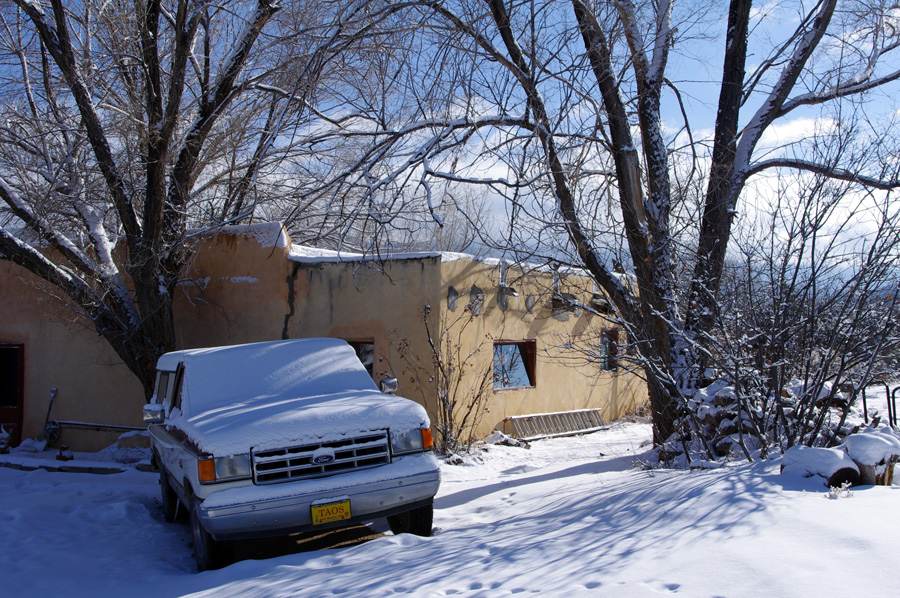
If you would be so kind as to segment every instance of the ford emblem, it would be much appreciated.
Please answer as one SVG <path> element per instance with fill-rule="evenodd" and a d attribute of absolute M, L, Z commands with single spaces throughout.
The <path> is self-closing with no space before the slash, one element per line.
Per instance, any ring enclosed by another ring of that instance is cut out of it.
<path fill-rule="evenodd" d="M 318 465 L 326 465 L 335 461 L 335 454 L 333 450 L 329 449 L 321 448 L 314 452 L 311 460 L 313 464 Z"/>

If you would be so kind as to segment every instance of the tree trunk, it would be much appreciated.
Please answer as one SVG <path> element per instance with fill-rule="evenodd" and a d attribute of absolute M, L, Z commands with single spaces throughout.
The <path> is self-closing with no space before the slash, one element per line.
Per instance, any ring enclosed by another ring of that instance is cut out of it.
<path fill-rule="evenodd" d="M 652 412 L 653 428 L 653 442 L 655 446 L 662 446 L 676 431 L 676 422 L 677 418 L 676 407 L 671 391 L 662 384 L 654 374 L 645 368 L 645 373 L 648 383 L 648 394 Z"/>

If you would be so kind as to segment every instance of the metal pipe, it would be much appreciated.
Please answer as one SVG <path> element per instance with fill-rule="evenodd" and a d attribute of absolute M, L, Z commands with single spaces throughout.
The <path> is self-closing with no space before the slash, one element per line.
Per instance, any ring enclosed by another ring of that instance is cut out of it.
<path fill-rule="evenodd" d="M 869 423 L 867 411 L 866 390 L 865 386 L 863 386 L 862 391 L 862 397 L 864 412 L 864 419 L 865 425 Z"/>
<path fill-rule="evenodd" d="M 885 383 L 887 411 L 888 415 L 888 424 L 892 426 L 895 425 L 895 411 L 892 407 L 892 399 L 891 392 L 889 384 Z"/>
<path fill-rule="evenodd" d="M 59 427 L 63 428 L 82 429 L 104 431 L 104 430 L 121 431 L 147 431 L 146 427 L 123 426 L 119 425 L 101 424 L 72 421 L 54 420 L 50 420 L 55 422 Z"/>
<path fill-rule="evenodd" d="M 891 425 L 896 427 L 897 423 L 897 391 L 900 391 L 900 385 L 891 393 L 891 403 L 893 403 L 893 412 L 894 418 L 891 422 Z"/>

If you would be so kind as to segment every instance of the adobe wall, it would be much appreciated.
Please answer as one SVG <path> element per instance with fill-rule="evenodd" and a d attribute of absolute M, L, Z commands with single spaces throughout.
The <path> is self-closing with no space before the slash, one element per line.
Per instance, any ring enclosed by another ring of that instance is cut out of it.
<path fill-rule="evenodd" d="M 518 291 L 518 297 L 509 297 L 505 311 L 499 303 L 499 267 L 468 258 L 442 262 L 439 256 L 422 256 L 383 263 L 305 259 L 290 255 L 290 241 L 279 224 L 233 227 L 200 240 L 181 280 L 175 304 L 176 341 L 179 349 L 293 338 L 322 336 L 374 343 L 376 381 L 394 375 L 400 382 L 399 394 L 424 403 L 435 421 L 438 406 L 433 353 L 428 337 L 444 351 L 454 350 L 467 361 L 458 391 L 465 394 L 480 374 L 492 375 L 493 341 L 536 340 L 536 380 L 533 388 L 489 390 L 484 414 L 475 430 L 480 437 L 489 434 L 506 416 L 600 407 L 607 422 L 646 400 L 645 384 L 622 368 L 607 373 L 566 348 L 571 341 L 586 347 L 609 322 L 588 312 L 555 314 L 550 303 L 553 284 L 550 272 L 525 273 L 510 267 L 507 283 Z M 54 419 L 141 427 L 142 388 L 89 322 L 77 316 L 65 303 L 50 296 L 41 282 L 10 262 L 0 262 L 0 343 L 22 343 L 25 347 L 25 392 L 24 437 L 34 437 L 42 430 L 51 387 L 60 388 L 52 413 Z M 65 431 L 61 442 L 81 450 L 95 450 L 114 442 L 116 433 Z M 564 276 L 559 290 L 575 294 L 583 304 L 590 300 L 593 286 L 585 277 Z M 466 308 L 473 285 L 485 291 L 482 312 L 475 317 Z M 448 290 L 452 285 L 459 293 L 455 310 L 449 309 Z"/>
<path fill-rule="evenodd" d="M 179 349 L 238 344 L 282 339 L 289 310 L 290 285 L 288 279 L 290 265 L 287 259 L 290 243 L 280 224 L 263 224 L 250 227 L 229 227 L 200 241 L 183 274 L 174 308 L 176 341 Z"/>
<path fill-rule="evenodd" d="M 52 386 L 59 390 L 53 403 L 51 419 L 128 426 L 141 426 L 141 411 L 144 400 L 141 385 L 106 342 L 97 333 L 91 321 L 79 316 L 62 300 L 51 295 L 52 287 L 10 261 L 0 261 L 0 343 L 24 344 L 24 405 L 22 438 L 34 438 L 43 431 Z M 104 432 L 63 429 L 59 442 L 80 450 L 97 450 L 113 443 L 121 432 Z"/>
<path fill-rule="evenodd" d="M 51 387 L 59 388 L 51 414 L 52 419 L 87 423 L 142 427 L 143 391 L 140 384 L 89 321 L 76 315 L 75 310 L 49 292 L 53 288 L 9 261 L 0 261 L 0 343 L 24 344 L 24 406 L 22 438 L 35 438 L 44 427 Z M 232 228 L 200 240 L 180 283 L 174 306 L 177 349 L 281 339 L 288 307 L 287 260 L 289 245 L 279 224 Z M 76 450 L 94 451 L 111 445 L 122 432 L 72 429 L 64 429 L 56 445 L 65 444 Z"/>
<path fill-rule="evenodd" d="M 477 428 L 478 435 L 484 436 L 494 429 L 509 431 L 503 424 L 504 417 L 600 407 L 605 422 L 615 420 L 647 400 L 646 386 L 638 376 L 621 366 L 611 371 L 601 370 L 596 361 L 592 363 L 584 351 L 595 351 L 601 331 L 614 327 L 609 321 L 584 309 L 554 310 L 551 301 L 554 286 L 552 273 L 547 271 L 523 271 L 510 265 L 505 283 L 517 291 L 518 297 L 508 297 L 505 310 L 501 308 L 500 267 L 465 258 L 444 263 L 440 305 L 445 329 L 456 335 L 467 353 L 477 354 L 482 368 L 492 367 L 494 341 L 536 341 L 535 383 L 534 387 L 490 390 L 487 400 L 487 411 Z M 559 291 L 574 295 L 582 305 L 588 305 L 594 292 L 592 280 L 572 273 L 560 277 Z M 466 309 L 473 285 L 484 291 L 484 301 L 481 314 L 476 316 Z M 459 293 L 456 310 L 451 309 L 448 293 L 451 286 Z M 620 333 L 620 342 L 624 343 L 624 333 Z M 478 372 L 469 371 L 469 379 Z"/>
<path fill-rule="evenodd" d="M 294 288 L 293 310 L 289 325 L 291 338 L 322 336 L 340 338 L 350 341 L 375 342 L 374 379 L 379 382 L 386 377 L 397 377 L 400 384 L 399 394 L 414 399 L 419 395 L 420 381 L 413 376 L 403 375 L 404 355 L 425 355 L 428 351 L 423 316 L 425 305 L 437 305 L 441 274 L 439 257 L 424 257 L 381 263 L 346 262 L 340 263 L 292 263 L 292 277 Z"/>
<path fill-rule="evenodd" d="M 182 295 L 176 305 L 176 333 L 183 348 L 245 343 L 285 338 L 330 337 L 374 344 L 375 361 L 373 374 L 376 381 L 397 376 L 400 386 L 398 394 L 420 400 L 430 407 L 431 396 L 422 398 L 420 376 L 404 375 L 404 356 L 423 356 L 428 354 L 423 315 L 425 304 L 438 305 L 441 273 L 439 257 L 421 257 L 384 262 L 362 262 L 345 255 L 342 262 L 333 257 L 291 260 L 288 247 L 268 239 L 233 233 L 229 228 L 200 244 L 181 289 Z"/>

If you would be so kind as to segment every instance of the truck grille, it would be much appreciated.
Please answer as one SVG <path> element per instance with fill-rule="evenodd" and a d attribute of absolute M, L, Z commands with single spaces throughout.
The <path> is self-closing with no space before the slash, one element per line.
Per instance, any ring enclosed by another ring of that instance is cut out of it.
<path fill-rule="evenodd" d="M 384 430 L 364 436 L 340 441 L 309 444 L 287 448 L 252 452 L 253 479 L 256 484 L 269 484 L 332 475 L 390 463 L 388 431 Z M 318 451 L 329 455 L 332 450 L 334 454 L 334 461 L 320 464 L 313 463 L 313 456 Z"/>

